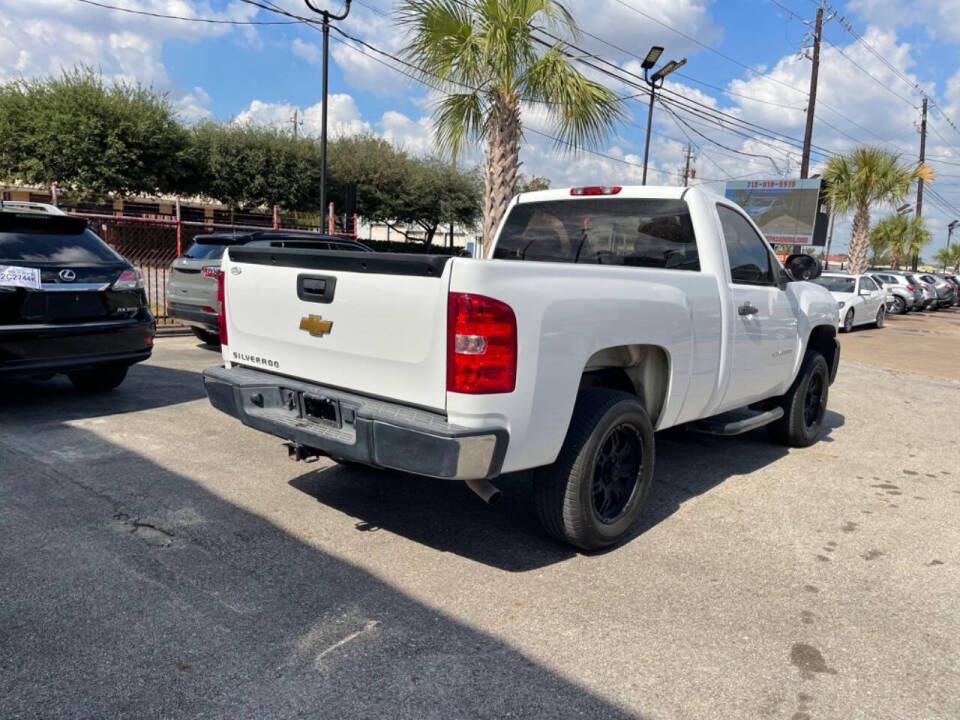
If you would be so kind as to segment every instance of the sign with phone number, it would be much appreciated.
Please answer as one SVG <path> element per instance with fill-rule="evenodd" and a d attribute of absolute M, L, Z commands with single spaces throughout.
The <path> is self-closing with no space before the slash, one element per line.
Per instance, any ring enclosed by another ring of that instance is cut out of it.
<path fill-rule="evenodd" d="M 40 270 L 36 268 L 30 268 L 14 266 L 0 265 L 0 287 L 21 287 L 31 289 L 39 289 L 41 285 Z"/>

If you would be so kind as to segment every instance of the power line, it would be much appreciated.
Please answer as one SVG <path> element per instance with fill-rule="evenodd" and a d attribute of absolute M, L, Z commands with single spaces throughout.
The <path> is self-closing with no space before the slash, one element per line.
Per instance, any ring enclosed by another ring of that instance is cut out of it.
<path fill-rule="evenodd" d="M 93 0 L 76 0 L 82 3 L 102 8 L 125 13 L 156 18 L 211 24 L 238 25 L 247 26 L 252 25 L 256 26 L 263 25 L 285 25 L 294 24 L 299 21 L 248 21 L 190 17 L 160 13 L 111 5 Z"/>
<path fill-rule="evenodd" d="M 840 48 L 825 38 L 822 40 L 872 80 L 892 95 L 906 103 L 916 110 L 917 108 L 913 101 L 891 89 L 888 84 L 879 79 L 855 61 Z"/>

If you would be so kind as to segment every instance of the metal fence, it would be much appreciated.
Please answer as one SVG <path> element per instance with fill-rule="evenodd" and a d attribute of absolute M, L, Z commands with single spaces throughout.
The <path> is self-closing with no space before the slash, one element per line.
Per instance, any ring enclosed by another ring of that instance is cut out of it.
<path fill-rule="evenodd" d="M 214 232 L 275 229 L 273 224 L 245 224 L 178 220 L 174 217 L 136 217 L 72 211 L 71 214 L 87 219 L 90 228 L 143 273 L 146 293 L 150 307 L 159 325 L 170 326 L 179 324 L 167 314 L 167 283 L 172 262 L 191 246 L 197 235 Z M 283 229 L 313 230 L 317 228 L 288 228 Z"/>

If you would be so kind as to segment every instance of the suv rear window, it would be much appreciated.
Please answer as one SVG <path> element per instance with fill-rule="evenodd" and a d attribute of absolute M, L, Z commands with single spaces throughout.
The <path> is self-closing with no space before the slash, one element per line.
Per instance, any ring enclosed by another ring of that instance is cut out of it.
<path fill-rule="evenodd" d="M 217 242 L 203 241 L 195 242 L 187 251 L 183 253 L 183 257 L 194 259 L 221 259 L 227 247 L 238 243 L 235 239 L 226 239 L 215 241 Z"/>
<path fill-rule="evenodd" d="M 548 201 L 518 204 L 513 207 L 500 233 L 493 258 L 519 260 L 664 268 L 699 271 L 700 266 L 695 236 L 687 205 L 682 200 L 607 198 Z"/>
<path fill-rule="evenodd" d="M 68 234 L 41 232 L 10 232 L 0 231 L 0 262 L 5 264 L 18 261 L 55 263 L 62 264 L 122 262 L 122 258 L 88 228 L 77 234 Z"/>

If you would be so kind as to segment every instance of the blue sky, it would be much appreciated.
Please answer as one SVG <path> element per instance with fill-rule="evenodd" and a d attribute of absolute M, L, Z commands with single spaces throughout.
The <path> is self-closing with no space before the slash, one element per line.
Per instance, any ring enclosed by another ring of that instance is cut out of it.
<path fill-rule="evenodd" d="M 188 122 L 205 118 L 287 125 L 295 107 L 304 121 L 301 132 L 314 133 L 318 128 L 320 89 L 320 33 L 305 25 L 229 26 L 141 17 L 72 0 L 0 0 L 0 80 L 48 73 L 80 62 L 100 67 L 105 75 L 137 80 L 167 90 Z M 960 129 L 960 15 L 940 0 L 849 0 L 828 11 L 814 143 L 821 153 L 841 151 L 858 142 L 885 144 L 913 159 L 918 149 L 919 93 L 897 76 L 878 54 L 923 88 L 942 109 L 931 111 L 928 154 L 940 176 L 933 186 L 939 198 L 926 198 L 924 210 L 938 239 L 948 221 L 960 215 L 960 132 L 949 125 L 947 117 Z M 684 96 L 790 138 L 802 138 L 810 62 L 796 57 L 817 7 L 812 0 L 569 0 L 567 4 L 587 33 L 578 44 L 628 69 L 636 69 L 636 58 L 654 43 L 666 46 L 665 58 L 685 56 L 688 64 L 667 85 Z M 432 152 L 428 90 L 370 58 L 374 54 L 333 41 L 330 74 L 330 115 L 334 133 L 376 132 L 416 153 Z M 651 172 L 654 182 L 677 183 L 688 136 L 694 140 L 698 180 L 797 174 L 799 152 L 788 144 L 761 136 L 743 137 L 687 114 L 687 121 L 710 139 L 705 139 L 657 108 Z M 524 173 L 546 175 L 557 185 L 585 182 L 638 182 L 647 109 L 643 100 L 627 104 L 631 119 L 593 154 L 558 154 L 549 141 L 531 131 L 523 151 Z M 105 4 L 163 14 L 247 21 L 284 19 L 239 0 L 96 0 Z M 389 16 L 395 0 L 356 0 L 344 30 L 392 53 L 402 48 L 403 39 Z M 523 119 L 530 130 L 550 132 L 549 119 L 530 110 Z M 301 0 L 273 0 L 295 13 L 308 13 Z M 638 91 L 600 76 L 624 95 Z M 837 226 L 837 247 L 845 247 L 845 224 Z M 814 154 L 814 173 L 826 155 Z M 479 147 L 470 156 L 475 163 L 482 157 Z M 866 39 L 859 43 L 845 26 Z M 716 49 L 707 50 L 683 35 Z"/>

